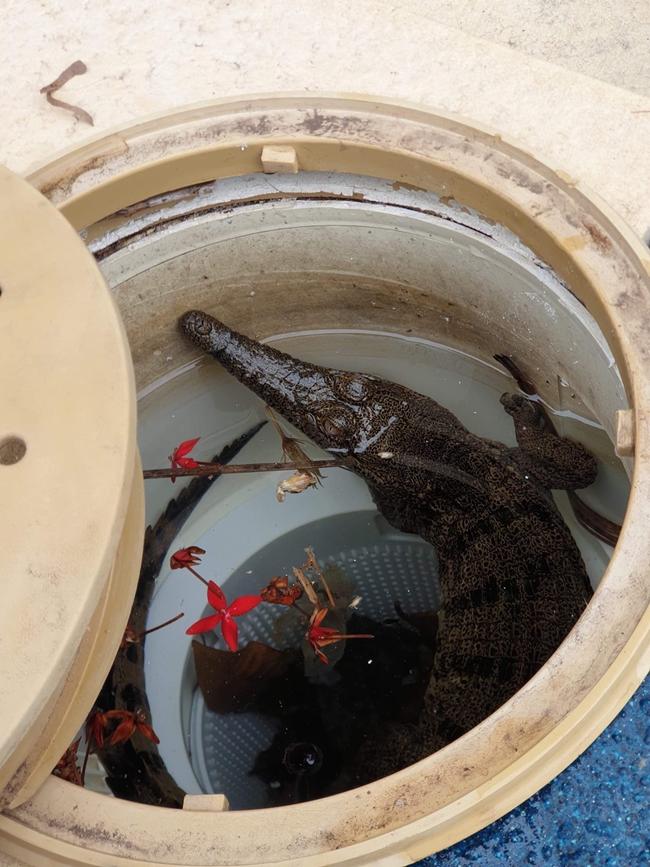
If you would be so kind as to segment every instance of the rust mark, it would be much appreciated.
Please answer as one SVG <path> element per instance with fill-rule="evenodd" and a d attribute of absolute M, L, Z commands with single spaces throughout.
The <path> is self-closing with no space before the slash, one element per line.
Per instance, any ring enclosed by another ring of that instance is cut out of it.
<path fill-rule="evenodd" d="M 411 191 L 426 192 L 425 188 L 415 185 L 409 183 L 404 181 L 396 181 L 391 184 L 391 188 L 396 191 L 402 189 L 410 190 Z"/>
<path fill-rule="evenodd" d="M 583 218 L 583 224 L 588 233 L 598 248 L 604 253 L 612 249 L 612 243 L 608 236 L 603 232 L 597 224 L 588 218 Z"/>

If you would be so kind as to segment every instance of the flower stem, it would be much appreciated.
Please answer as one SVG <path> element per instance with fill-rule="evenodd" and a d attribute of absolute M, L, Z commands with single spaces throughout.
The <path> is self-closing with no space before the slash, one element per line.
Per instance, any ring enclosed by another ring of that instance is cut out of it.
<path fill-rule="evenodd" d="M 305 461 L 271 462 L 229 465 L 217 463 L 201 463 L 198 467 L 184 469 L 180 468 L 175 469 L 167 468 L 144 470 L 143 475 L 144 479 L 168 478 L 177 478 L 189 476 L 207 476 L 221 474 L 232 474 L 266 472 L 280 472 L 290 470 L 306 470 L 330 467 L 344 467 L 350 465 L 350 458 L 344 458 Z"/>
<path fill-rule="evenodd" d="M 204 578 L 189 565 L 186 565 L 185 568 L 187 569 L 206 586 L 209 586 L 209 582 L 204 579 Z"/>
<path fill-rule="evenodd" d="M 174 617 L 156 626 L 149 629 L 143 631 L 139 633 L 139 638 L 141 639 L 145 636 L 165 627 L 175 622 L 184 616 L 183 611 Z"/>

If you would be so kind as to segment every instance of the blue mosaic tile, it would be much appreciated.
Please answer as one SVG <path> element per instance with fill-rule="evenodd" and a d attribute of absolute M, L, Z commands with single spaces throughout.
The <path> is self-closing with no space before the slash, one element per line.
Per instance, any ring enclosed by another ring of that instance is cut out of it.
<path fill-rule="evenodd" d="M 643 867 L 650 863 L 650 679 L 647 679 L 623 710 L 591 747 L 560 775 L 526 802 L 498 821 L 454 846 L 419 862 L 418 867 L 455 867 L 503 865 L 518 867 L 541 865 L 548 867 Z"/>

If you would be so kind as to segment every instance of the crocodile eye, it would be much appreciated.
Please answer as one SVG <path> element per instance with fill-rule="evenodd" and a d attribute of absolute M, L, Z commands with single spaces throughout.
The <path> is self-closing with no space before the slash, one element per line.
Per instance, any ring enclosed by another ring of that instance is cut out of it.
<path fill-rule="evenodd" d="M 344 417 L 332 418 L 328 417 L 322 421 L 321 426 L 323 433 L 329 438 L 335 440 L 340 440 L 346 437 L 348 433 L 348 429 Z"/>
<path fill-rule="evenodd" d="M 355 415 L 349 408 L 336 404 L 332 404 L 323 408 L 318 418 L 318 425 L 323 435 L 331 442 L 340 443 L 348 439 L 354 431 L 355 423 Z"/>

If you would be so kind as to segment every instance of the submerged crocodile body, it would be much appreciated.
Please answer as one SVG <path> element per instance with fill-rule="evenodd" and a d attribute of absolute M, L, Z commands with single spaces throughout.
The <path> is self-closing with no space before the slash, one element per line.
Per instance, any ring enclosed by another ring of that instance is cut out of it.
<path fill-rule="evenodd" d="M 518 445 L 515 449 L 470 433 L 453 414 L 432 399 L 378 377 L 325 368 L 302 361 L 236 333 L 206 313 L 191 310 L 179 320 L 182 331 L 273 408 L 326 451 L 349 458 L 347 465 L 367 482 L 379 511 L 399 530 L 420 535 L 438 550 L 442 599 L 434 666 L 417 731 L 395 724 L 372 746 L 375 777 L 382 775 L 424 757 L 472 728 L 510 697 L 544 664 L 573 626 L 587 604 L 592 592 L 580 552 L 553 502 L 549 490 L 585 488 L 595 480 L 596 460 L 579 444 L 559 437 L 549 429 L 539 405 L 517 394 L 503 394 L 501 403 L 514 422 Z"/>

